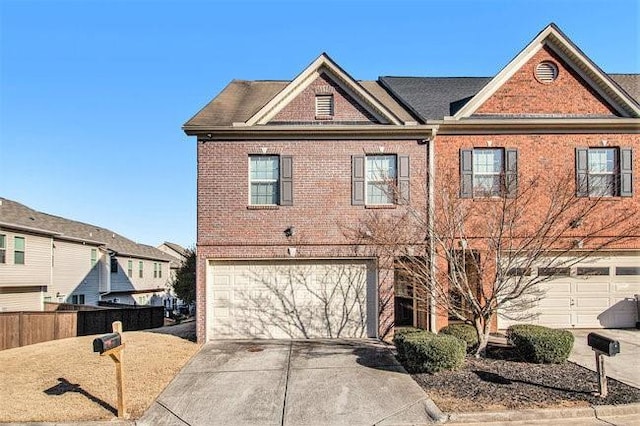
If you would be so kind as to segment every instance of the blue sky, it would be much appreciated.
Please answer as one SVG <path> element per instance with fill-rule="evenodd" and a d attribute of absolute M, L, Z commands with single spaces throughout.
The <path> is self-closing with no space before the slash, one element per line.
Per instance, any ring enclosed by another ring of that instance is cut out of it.
<path fill-rule="evenodd" d="M 156 245 L 166 240 L 189 246 L 195 244 L 196 180 L 195 140 L 184 135 L 180 126 L 233 79 L 292 79 L 324 50 L 356 79 L 374 79 L 381 75 L 448 76 L 493 76 L 550 22 L 555 22 L 599 67 L 610 73 L 640 73 L 640 8 L 638 0 L 571 1 L 567 0 L 507 1 L 240 1 L 64 1 L 0 0 L 0 195 L 45 212 L 106 227 L 139 242 Z"/>

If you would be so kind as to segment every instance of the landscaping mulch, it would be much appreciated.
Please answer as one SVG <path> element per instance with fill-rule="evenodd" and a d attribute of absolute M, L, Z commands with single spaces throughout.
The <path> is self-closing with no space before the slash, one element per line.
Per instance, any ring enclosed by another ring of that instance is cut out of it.
<path fill-rule="evenodd" d="M 608 378 L 608 398 L 601 398 L 593 394 L 598 390 L 598 381 L 596 373 L 570 362 L 562 364 L 533 364 L 510 359 L 475 358 L 468 357 L 463 367 L 456 371 L 446 371 L 433 374 L 411 374 L 415 381 L 421 386 L 440 409 L 446 412 L 490 411 L 535 408 L 570 407 L 609 404 L 613 405 L 640 402 L 640 389 L 625 384 Z"/>

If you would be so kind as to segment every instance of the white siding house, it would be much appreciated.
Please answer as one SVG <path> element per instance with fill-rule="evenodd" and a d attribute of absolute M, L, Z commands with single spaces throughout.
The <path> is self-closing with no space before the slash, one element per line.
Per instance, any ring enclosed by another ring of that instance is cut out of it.
<path fill-rule="evenodd" d="M 151 246 L 136 243 L 107 229 L 39 212 L 14 201 L 0 198 L 0 311 L 42 310 L 44 301 L 96 305 L 100 301 L 109 301 L 128 304 L 148 304 L 161 305 L 168 286 L 171 257 Z M 129 271 L 129 264 L 134 267 Z"/>

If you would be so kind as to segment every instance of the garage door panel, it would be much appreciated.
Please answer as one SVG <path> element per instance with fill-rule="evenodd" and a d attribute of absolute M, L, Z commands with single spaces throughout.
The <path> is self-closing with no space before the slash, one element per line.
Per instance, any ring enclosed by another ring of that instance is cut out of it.
<path fill-rule="evenodd" d="M 624 282 L 622 283 L 618 282 L 616 283 L 612 283 L 612 290 L 616 292 L 620 292 L 625 293 L 631 295 L 640 293 L 640 282 L 636 283 L 630 282 Z"/>
<path fill-rule="evenodd" d="M 233 288 L 233 299 L 228 299 L 223 293 L 222 298 L 231 304 L 231 310 L 227 317 L 218 314 L 216 308 L 216 293 L 211 294 L 214 298 L 212 314 L 208 319 L 211 338 L 301 338 L 324 337 L 360 337 L 375 336 L 377 319 L 375 311 L 371 312 L 371 298 L 375 299 L 375 294 L 367 294 L 376 284 L 368 281 L 376 275 L 371 273 L 372 265 L 361 261 L 333 261 L 306 262 L 235 262 L 230 281 Z M 209 265 L 211 272 L 209 276 L 214 285 L 219 278 L 218 263 L 214 262 Z M 228 263 L 222 271 L 230 271 Z"/>
<path fill-rule="evenodd" d="M 609 298 L 607 294 L 605 294 L 600 297 L 577 297 L 575 300 L 575 308 L 579 310 L 585 309 L 592 310 L 597 309 L 606 309 L 609 305 Z"/>
<path fill-rule="evenodd" d="M 541 309 L 548 308 L 564 308 L 569 309 L 571 304 L 570 298 L 547 297 L 539 301 L 538 305 Z"/>
<path fill-rule="evenodd" d="M 538 324 L 561 328 L 603 328 L 634 327 L 638 317 L 634 294 L 640 294 L 640 275 L 615 275 L 617 266 L 634 266 L 640 264 L 640 257 L 636 254 L 618 254 L 620 255 L 602 256 L 583 262 L 572 269 L 572 275 L 577 272 L 577 267 L 583 266 L 609 268 L 611 275 L 573 276 L 556 279 L 543 284 L 541 288 L 546 290 L 545 297 L 532 308 L 531 312 L 541 312 L 537 322 Z M 507 318 L 499 316 L 498 322 L 499 328 L 505 328 L 514 323 Z"/>
<path fill-rule="evenodd" d="M 572 289 L 571 283 L 569 282 L 552 281 L 552 282 L 541 285 L 540 288 L 549 296 L 555 296 L 568 295 L 571 293 Z"/>
<path fill-rule="evenodd" d="M 607 295 L 610 289 L 609 287 L 609 283 L 605 282 L 580 281 L 579 281 L 576 281 L 575 286 L 575 292 L 582 294 L 586 294 L 593 293 L 603 294 Z"/>

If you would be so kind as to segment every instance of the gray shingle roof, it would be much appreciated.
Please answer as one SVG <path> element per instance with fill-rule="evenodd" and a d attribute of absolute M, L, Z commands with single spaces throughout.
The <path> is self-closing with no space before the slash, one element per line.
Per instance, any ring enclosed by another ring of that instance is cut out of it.
<path fill-rule="evenodd" d="M 455 113 L 490 81 L 492 77 L 405 77 L 385 76 L 376 81 L 359 81 L 359 84 L 403 121 L 414 121 L 416 117 L 426 120 L 440 120 Z M 288 85 L 289 81 L 255 81 L 233 80 L 210 102 L 185 124 L 185 126 L 230 126 L 235 122 L 245 122 Z M 640 101 L 640 74 L 609 74 L 610 78 L 637 101 Z"/>
<path fill-rule="evenodd" d="M 127 255 L 155 260 L 171 261 L 171 257 L 152 246 L 136 243 L 108 229 L 40 212 L 30 208 L 20 203 L 0 197 L 0 226 L 23 228 L 42 231 L 55 235 L 56 238 L 78 240 L 104 247 L 115 252 L 119 255 L 126 256 Z"/>
<path fill-rule="evenodd" d="M 440 120 L 447 116 L 452 116 L 488 83 L 493 78 L 487 77 L 380 77 L 380 82 L 396 97 L 405 101 L 407 107 L 426 120 Z M 640 100 L 640 74 L 608 74 L 612 79 L 636 101 Z"/>
<path fill-rule="evenodd" d="M 613 80 L 624 90 L 640 104 L 640 74 L 608 74 L 611 79 Z"/>
<path fill-rule="evenodd" d="M 398 77 L 386 76 L 379 79 L 382 85 L 396 97 L 404 100 L 409 108 L 425 120 L 439 120 L 446 116 L 451 116 L 458 110 L 490 81 L 491 77 Z"/>

